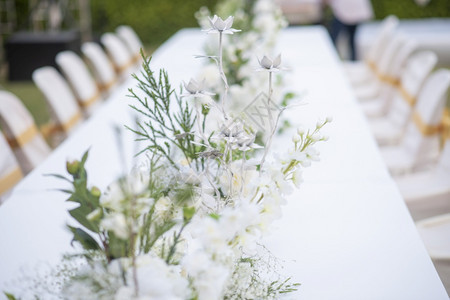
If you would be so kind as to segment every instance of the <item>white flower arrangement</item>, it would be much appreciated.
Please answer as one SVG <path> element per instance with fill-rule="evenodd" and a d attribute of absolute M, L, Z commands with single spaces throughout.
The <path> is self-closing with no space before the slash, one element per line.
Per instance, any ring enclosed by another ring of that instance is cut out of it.
<path fill-rule="evenodd" d="M 254 73 L 256 59 L 272 52 L 275 46 L 279 32 L 288 25 L 287 21 L 284 17 L 282 12 L 274 0 L 258 0 L 252 1 L 227 0 L 218 2 L 215 11 L 221 15 L 234 15 L 234 22 L 239 28 L 244 30 L 237 35 L 229 35 L 223 42 L 224 60 L 222 64 L 224 72 L 230 80 L 228 83 L 230 92 L 228 104 L 230 109 L 240 110 L 248 104 L 242 101 L 242 95 L 256 95 L 261 91 L 260 87 L 265 85 L 266 77 L 261 74 Z M 200 71 L 199 78 L 207 78 L 205 83 L 211 92 L 219 93 L 222 87 L 216 79 L 210 75 L 215 66 L 208 64 Z M 274 83 L 277 87 L 277 99 L 286 101 L 293 97 L 293 94 L 281 89 L 283 78 L 279 73 Z M 207 16 L 211 14 L 207 7 L 202 7 L 196 15 L 200 25 L 206 31 L 210 30 Z M 205 45 L 205 51 L 209 56 L 217 52 L 217 44 L 213 39 L 209 39 Z"/>
<path fill-rule="evenodd" d="M 267 75 L 268 94 L 262 93 L 252 101 L 262 100 L 269 132 L 261 145 L 255 142 L 256 131 L 244 114 L 235 114 L 227 110 L 228 92 L 227 78 L 223 69 L 222 34 L 233 34 L 233 16 L 223 20 L 216 16 L 209 20 L 210 28 L 207 32 L 219 34 L 219 48 L 216 60 L 223 89 L 219 95 L 220 103 L 204 100 L 216 94 L 206 90 L 204 83 L 190 79 L 179 96 L 172 87 L 164 69 L 157 74 L 150 68 L 150 59 L 144 57 L 141 76 L 134 76 L 144 97 L 130 89 L 131 96 L 138 102 L 132 108 L 145 118 L 133 132 L 148 145 L 142 152 L 146 154 L 145 162 L 135 167 L 129 175 L 114 182 L 102 193 L 95 187 L 89 188 L 85 164 L 88 157 L 87 151 L 80 161 L 68 162 L 67 167 L 73 187 L 68 200 L 80 204 L 69 212 L 79 225 L 69 227 L 73 234 L 73 240 L 83 248 L 80 254 L 71 258 L 81 262 L 75 268 L 63 273 L 63 282 L 58 297 L 65 299 L 194 299 L 203 300 L 226 299 L 275 299 L 282 294 L 295 291 L 299 285 L 288 278 L 273 272 L 273 259 L 259 243 L 273 221 L 281 216 L 281 206 L 286 203 L 287 197 L 302 181 L 301 170 L 319 157 L 313 145 L 327 139 L 319 134 L 320 129 L 331 120 L 320 121 L 313 131 L 298 130 L 292 138 L 292 145 L 286 153 L 277 157 L 270 155 L 270 145 L 283 109 L 273 103 L 272 72 L 281 70 L 281 55 L 272 60 L 264 56 L 259 63 Z M 220 122 L 216 128 L 206 128 L 207 120 L 212 115 Z"/>

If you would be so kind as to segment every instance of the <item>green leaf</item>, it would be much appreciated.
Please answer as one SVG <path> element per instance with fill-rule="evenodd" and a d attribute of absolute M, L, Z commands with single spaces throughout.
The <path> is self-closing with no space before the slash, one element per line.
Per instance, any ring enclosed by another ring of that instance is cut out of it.
<path fill-rule="evenodd" d="M 10 293 L 4 292 L 4 294 L 7 298 L 9 300 L 17 300 L 17 299 L 14 295 Z"/>
<path fill-rule="evenodd" d="M 196 212 L 195 207 L 183 207 L 183 217 L 185 222 L 189 222 L 191 220 L 195 213 Z"/>
<path fill-rule="evenodd" d="M 219 215 L 215 213 L 212 213 L 208 215 L 210 216 L 210 217 L 216 220 L 219 220 L 220 219 L 220 215 Z"/>
<path fill-rule="evenodd" d="M 90 221 L 86 218 L 88 214 L 92 212 L 93 210 L 88 207 L 84 206 L 80 206 L 76 208 L 69 211 L 69 214 L 74 218 L 82 225 L 88 229 L 94 232 L 98 233 L 99 231 L 98 225 Z"/>
<path fill-rule="evenodd" d="M 78 242 L 82 245 L 84 249 L 89 250 L 101 250 L 101 248 L 98 244 L 96 240 L 93 238 L 86 232 L 80 228 L 76 228 L 74 227 L 68 226 L 74 236 L 73 240 Z"/>

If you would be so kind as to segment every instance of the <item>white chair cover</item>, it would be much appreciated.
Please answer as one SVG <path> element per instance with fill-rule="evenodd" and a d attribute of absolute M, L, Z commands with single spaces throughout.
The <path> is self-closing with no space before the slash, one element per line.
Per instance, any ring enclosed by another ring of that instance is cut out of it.
<path fill-rule="evenodd" d="M 439 162 L 430 169 L 405 175 L 396 179 L 397 184 L 414 220 L 418 220 L 430 217 L 444 213 L 450 213 L 450 138 L 445 144 L 444 148 L 440 156 Z"/>
<path fill-rule="evenodd" d="M 382 154 L 388 167 L 393 175 L 398 175 L 420 169 L 425 167 L 437 159 L 439 153 L 440 139 L 439 130 L 441 127 L 442 118 L 446 101 L 446 93 L 450 84 L 450 70 L 441 69 L 433 73 L 426 81 L 420 92 L 416 106 L 411 119 L 407 124 L 405 134 L 398 146 L 393 146 L 382 148 Z"/>
<path fill-rule="evenodd" d="M 62 51 L 56 55 L 55 59 L 58 65 L 65 76 L 73 91 L 77 99 L 79 104 L 86 115 L 90 115 L 98 108 L 101 103 L 102 98 L 99 90 L 82 59 L 77 54 L 72 51 Z"/>
<path fill-rule="evenodd" d="M 431 218 L 420 221 L 416 223 L 418 231 L 427 249 L 430 256 L 434 260 L 441 260 L 450 261 L 450 214 L 443 214 Z"/>
<path fill-rule="evenodd" d="M 398 143 L 403 135 L 415 104 L 419 98 L 424 98 L 421 102 L 429 100 L 425 99 L 431 97 L 442 96 L 433 93 L 429 88 L 419 94 L 419 92 L 428 76 L 431 72 L 436 64 L 437 60 L 437 56 L 431 51 L 421 51 L 411 56 L 408 61 L 400 80 L 400 85 L 393 98 L 386 116 L 371 120 L 370 123 L 372 130 L 379 144 L 383 146 L 388 145 L 393 145 Z"/>
<path fill-rule="evenodd" d="M 396 55 L 400 50 L 406 44 L 407 40 L 405 36 L 401 34 L 392 34 L 387 40 L 386 46 L 376 68 L 368 80 L 363 84 L 354 87 L 355 96 L 360 100 L 368 100 L 376 98 L 380 96 L 380 92 L 383 85 L 385 85 L 384 81 L 382 81 L 382 77 L 386 75 L 391 73 L 390 69 L 396 59 Z"/>
<path fill-rule="evenodd" d="M 82 121 L 82 116 L 81 111 L 73 94 L 69 86 L 61 74 L 58 73 L 54 67 L 46 66 L 35 70 L 32 76 L 33 80 L 39 89 L 44 95 L 51 112 L 52 117 L 65 135 L 70 134 Z"/>
<path fill-rule="evenodd" d="M 117 83 L 117 77 L 112 64 L 108 57 L 99 44 L 92 42 L 87 42 L 82 45 L 81 49 L 88 62 L 90 65 L 95 77 L 96 77 L 97 83 L 101 91 L 107 95 L 116 87 Z"/>
<path fill-rule="evenodd" d="M 120 76 L 123 79 L 127 78 L 135 69 L 135 66 L 131 52 L 127 48 L 120 38 L 116 35 L 112 33 L 106 33 L 101 36 L 101 42 L 104 46 L 115 67 L 116 71 Z"/>
<path fill-rule="evenodd" d="M 416 41 L 407 38 L 406 41 L 394 56 L 386 73 L 382 75 L 381 80 L 383 83 L 380 88 L 379 96 L 370 100 L 359 102 L 365 114 L 370 118 L 382 117 L 387 114 L 395 94 L 396 88 L 400 81 L 400 78 L 402 73 L 406 67 L 407 61 L 413 52 L 417 49 L 418 45 Z"/>
<path fill-rule="evenodd" d="M 4 202 L 8 195 L 7 191 L 9 191 L 16 183 L 20 181 L 23 176 L 21 170 L 17 161 L 5 138 L 0 131 L 0 204 Z"/>
<path fill-rule="evenodd" d="M 6 137 L 14 151 L 24 174 L 28 173 L 48 156 L 51 150 L 36 127 L 35 123 L 31 115 L 19 99 L 11 93 L 6 91 L 0 91 L 0 124 Z"/>
<path fill-rule="evenodd" d="M 133 56 L 133 58 L 136 64 L 139 64 L 141 60 L 141 56 L 140 52 L 142 48 L 143 50 L 143 45 L 139 37 L 136 33 L 133 28 L 127 25 L 121 25 L 116 28 L 116 32 L 117 34 L 123 41 Z"/>
<path fill-rule="evenodd" d="M 377 66 L 375 65 L 380 59 L 382 57 L 384 48 L 386 47 L 387 41 L 394 31 L 398 25 L 399 21 L 396 16 L 391 15 L 384 19 L 380 24 L 380 28 L 370 49 L 364 61 L 352 62 L 344 63 L 344 67 L 349 77 L 350 81 L 352 85 L 358 85 L 363 83 L 371 78 L 372 71 L 369 64 Z"/>

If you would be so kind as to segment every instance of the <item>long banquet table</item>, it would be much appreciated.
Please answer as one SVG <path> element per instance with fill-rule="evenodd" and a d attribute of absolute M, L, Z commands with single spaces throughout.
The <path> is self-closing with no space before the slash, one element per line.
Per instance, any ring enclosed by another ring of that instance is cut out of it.
<path fill-rule="evenodd" d="M 448 299 L 447 294 L 416 230 L 415 226 L 399 193 L 382 160 L 377 147 L 340 66 L 339 60 L 324 27 L 290 27 L 282 32 L 278 45 L 285 66 L 290 69 L 286 75 L 290 90 L 300 93 L 306 92 L 306 104 L 287 111 L 286 116 L 293 125 L 292 130 L 299 124 L 312 128 L 319 118 L 333 116 L 333 122 L 322 130 L 331 138 L 317 147 L 321 153 L 321 161 L 304 170 L 304 183 L 290 198 L 283 210 L 283 217 L 274 224 L 274 228 L 264 242 L 268 249 L 284 263 L 282 272 L 301 284 L 299 290 L 287 299 Z M 66 195 L 54 189 L 64 187 L 63 181 L 42 174 L 55 173 L 64 174 L 66 158 L 80 158 L 84 150 L 90 149 L 88 162 L 89 182 L 103 188 L 130 167 L 137 149 L 133 135 L 125 130 L 118 136 L 116 127 L 133 123 L 133 114 L 127 106 L 130 102 L 127 89 L 137 84 L 131 78 L 107 100 L 97 113 L 88 120 L 38 167 L 18 184 L 7 201 L 0 208 L 0 290 L 12 290 L 21 284 L 19 277 L 41 264 L 56 264 L 63 253 L 73 251 L 70 245 L 71 235 L 64 226 L 71 221 L 67 211 Z M 202 62 L 194 59 L 193 55 L 202 53 L 202 44 L 206 37 L 197 29 L 184 29 L 173 36 L 154 53 L 152 63 L 154 68 L 164 67 L 168 72 L 172 82 L 177 84 L 194 76 Z M 277 138 L 276 145 L 281 149 L 290 139 L 290 134 Z"/>

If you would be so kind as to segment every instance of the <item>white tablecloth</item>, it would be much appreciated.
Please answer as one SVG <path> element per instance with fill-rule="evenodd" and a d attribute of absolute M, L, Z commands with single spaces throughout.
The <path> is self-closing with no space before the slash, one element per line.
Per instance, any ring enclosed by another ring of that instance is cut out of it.
<path fill-rule="evenodd" d="M 293 125 L 314 126 L 318 118 L 332 116 L 334 120 L 323 130 L 331 139 L 319 145 L 322 160 L 304 171 L 305 181 L 283 209 L 283 218 L 275 222 L 273 233 L 264 240 L 267 247 L 284 262 L 283 274 L 292 275 L 293 281 L 302 283 L 298 292 L 288 297 L 292 299 L 449 299 L 417 232 L 413 222 L 393 181 L 387 171 L 371 134 L 340 67 L 338 59 L 325 30 L 321 27 L 287 28 L 278 41 L 284 64 L 292 69 L 286 76 L 295 92 L 307 91 L 307 104 L 288 111 L 287 116 Z M 70 243 L 71 236 L 64 226 L 70 219 L 66 211 L 69 205 L 63 201 L 67 196 L 53 189 L 64 187 L 63 181 L 41 175 L 47 173 L 64 173 L 66 158 L 80 158 L 85 149 L 90 148 L 90 158 L 87 164 L 91 183 L 103 188 L 130 166 L 136 149 L 132 134 L 124 130 L 121 137 L 127 167 L 122 166 L 113 127 L 132 123 L 131 110 L 127 108 L 127 91 L 125 87 L 113 94 L 97 114 L 89 120 L 42 164 L 17 185 L 10 198 L 0 209 L 0 290 L 10 286 L 11 281 L 19 276 L 21 269 L 34 267 L 37 262 L 56 263 L 62 253 L 72 250 Z M 153 67 L 165 67 L 175 85 L 196 75 L 196 69 L 202 62 L 193 58 L 194 54 L 201 54 L 202 41 L 207 38 L 196 29 L 187 29 L 179 32 L 156 51 L 153 60 Z M 278 139 L 275 145 L 281 148 L 290 140 L 290 134 Z M 130 79 L 125 85 L 132 88 L 136 83 Z"/>

